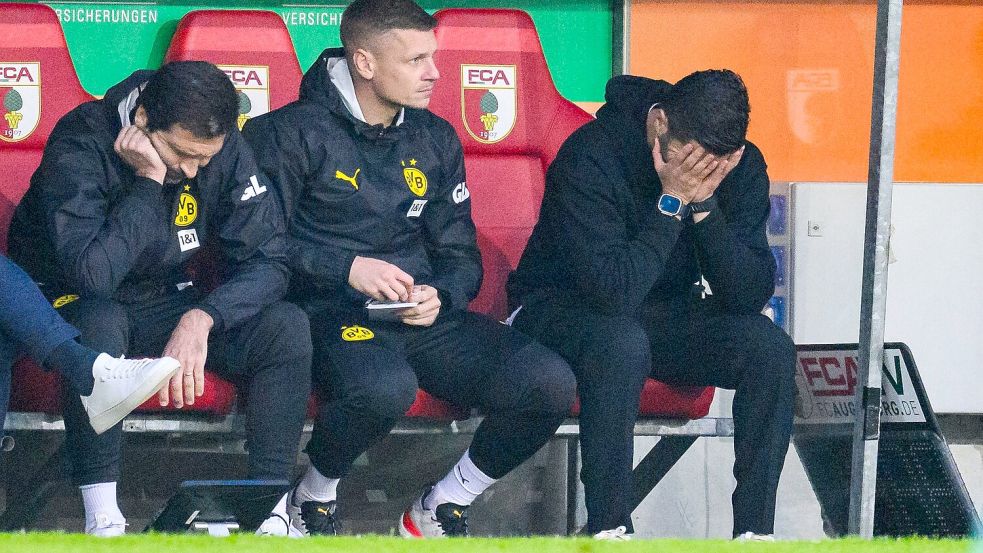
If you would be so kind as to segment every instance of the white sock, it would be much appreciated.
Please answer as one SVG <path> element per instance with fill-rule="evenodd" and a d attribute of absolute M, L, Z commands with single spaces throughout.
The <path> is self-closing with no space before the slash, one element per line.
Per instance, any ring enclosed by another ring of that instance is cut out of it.
<path fill-rule="evenodd" d="M 295 506 L 300 506 L 303 502 L 308 501 L 326 502 L 336 500 L 337 488 L 340 479 L 324 477 L 312 464 L 305 475 L 297 485 L 294 494 L 294 500 Z"/>
<path fill-rule="evenodd" d="M 431 510 L 444 503 L 452 503 L 457 505 L 468 506 L 483 492 L 497 480 L 488 476 L 475 466 L 467 450 L 462 457 L 444 478 L 435 484 L 425 501 L 424 507 Z"/>
<path fill-rule="evenodd" d="M 88 527 L 95 524 L 95 515 L 98 513 L 103 513 L 109 516 L 110 520 L 123 520 L 124 518 L 117 504 L 117 482 L 100 483 L 80 486 L 85 513 L 86 525 Z"/>

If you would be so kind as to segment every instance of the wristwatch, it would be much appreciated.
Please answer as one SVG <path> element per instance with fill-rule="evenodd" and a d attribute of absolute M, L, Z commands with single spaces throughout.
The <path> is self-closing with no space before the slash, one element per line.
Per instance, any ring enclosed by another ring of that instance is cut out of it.
<path fill-rule="evenodd" d="M 668 216 L 676 217 L 682 219 L 688 216 L 690 211 L 688 206 L 679 198 L 670 194 L 663 193 L 659 198 L 657 207 L 660 212 Z"/>
<path fill-rule="evenodd" d="M 713 194 L 705 200 L 698 202 L 691 202 L 688 207 L 689 207 L 690 213 L 694 214 L 699 213 L 706 213 L 717 208 L 717 201 L 715 196 Z"/>

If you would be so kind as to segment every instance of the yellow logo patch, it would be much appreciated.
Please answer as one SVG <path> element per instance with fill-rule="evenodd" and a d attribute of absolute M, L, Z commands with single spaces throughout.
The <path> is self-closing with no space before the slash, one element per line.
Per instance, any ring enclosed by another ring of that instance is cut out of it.
<path fill-rule="evenodd" d="M 60 308 L 70 303 L 79 299 L 78 295 L 71 294 L 61 296 L 55 300 L 52 305 L 55 309 Z"/>
<path fill-rule="evenodd" d="M 348 175 L 339 170 L 336 170 L 335 178 L 341 180 L 348 182 L 355 190 L 359 189 L 357 182 L 357 178 L 359 174 L 361 168 L 357 168 L 352 176 L 348 176 Z"/>
<path fill-rule="evenodd" d="M 347 342 L 364 341 L 374 339 L 374 334 L 370 329 L 356 325 L 348 327 L 341 327 L 341 336 L 343 340 Z"/>
<path fill-rule="evenodd" d="M 417 163 L 417 159 L 411 159 L 408 168 L 406 162 L 402 162 L 404 178 L 411 192 L 416 196 L 423 197 L 427 190 L 428 183 L 426 175 L 420 169 L 416 167 Z"/>
<path fill-rule="evenodd" d="M 190 193 L 182 192 L 179 199 L 177 214 L 174 221 L 175 225 L 181 227 L 185 227 L 193 224 L 197 217 L 198 211 L 197 201 Z M 189 191 L 189 185 L 184 188 Z"/>

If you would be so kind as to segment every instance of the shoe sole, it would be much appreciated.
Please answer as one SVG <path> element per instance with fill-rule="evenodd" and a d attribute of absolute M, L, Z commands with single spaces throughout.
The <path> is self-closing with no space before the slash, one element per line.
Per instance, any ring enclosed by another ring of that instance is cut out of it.
<path fill-rule="evenodd" d="M 155 393 L 165 381 L 170 379 L 181 366 L 177 360 L 163 358 L 153 365 L 153 369 L 144 381 L 138 386 L 136 390 L 120 402 L 105 411 L 94 416 L 90 415 L 90 424 L 98 435 L 113 427 Z"/>

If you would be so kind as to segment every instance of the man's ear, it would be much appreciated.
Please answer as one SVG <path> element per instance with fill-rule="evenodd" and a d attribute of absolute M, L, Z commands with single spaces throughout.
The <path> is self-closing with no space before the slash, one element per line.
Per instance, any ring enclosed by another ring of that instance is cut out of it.
<path fill-rule="evenodd" d="M 653 105 L 648 112 L 646 124 L 648 128 L 655 132 L 656 135 L 660 135 L 668 131 L 668 124 L 666 115 L 664 110 L 656 105 Z"/>
<path fill-rule="evenodd" d="M 366 80 L 372 80 L 376 67 L 376 61 L 374 55 L 366 49 L 357 48 L 352 57 L 354 68 L 353 75 L 356 71 L 360 77 Z"/>
<path fill-rule="evenodd" d="M 134 116 L 133 121 L 134 125 L 143 130 L 146 131 L 147 127 L 147 114 L 145 109 L 142 105 L 137 107 Z"/>

